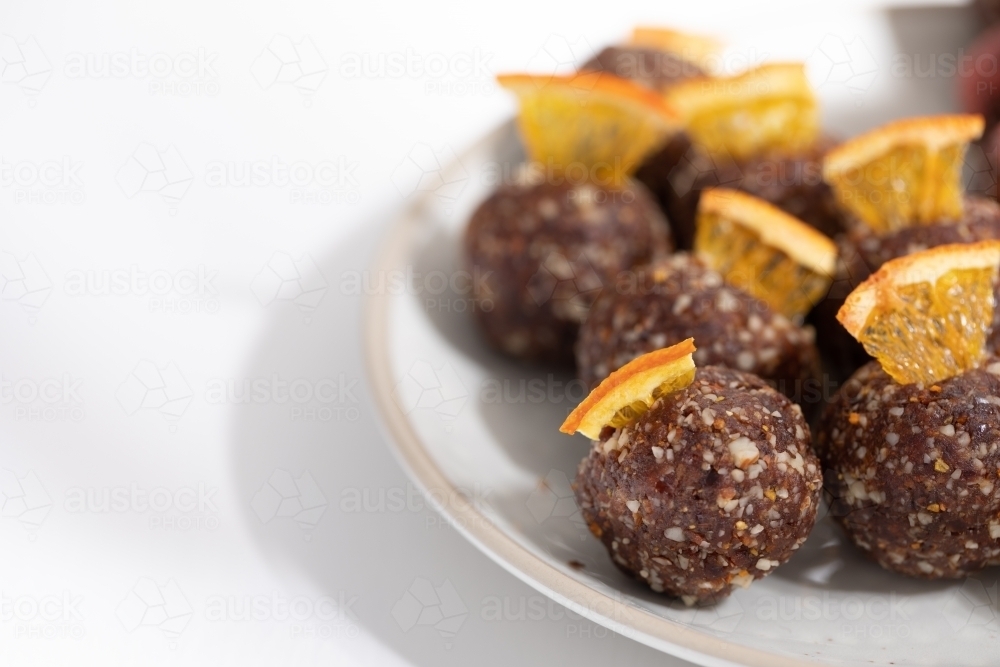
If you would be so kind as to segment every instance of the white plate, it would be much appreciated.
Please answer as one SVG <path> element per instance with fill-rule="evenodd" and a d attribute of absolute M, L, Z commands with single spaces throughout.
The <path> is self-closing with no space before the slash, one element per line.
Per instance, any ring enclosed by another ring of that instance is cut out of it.
<path fill-rule="evenodd" d="M 770 667 L 811 664 L 996 665 L 1000 620 L 995 569 L 960 582 L 920 582 L 889 573 L 860 557 L 828 518 L 821 518 L 803 549 L 776 572 L 711 609 L 692 610 L 672 603 L 619 573 L 580 519 L 568 484 L 589 444 L 582 438 L 559 435 L 557 427 L 580 396 L 580 385 L 567 386 L 573 379 L 515 365 L 490 351 L 481 341 L 469 312 L 469 289 L 461 271 L 460 238 L 467 217 L 495 186 L 497 173 L 522 159 L 512 123 L 494 132 L 444 170 L 440 182 L 393 227 L 381 257 L 368 276 L 366 330 L 368 366 L 377 401 L 400 460 L 438 507 L 470 540 L 502 566 L 543 593 L 600 624 L 663 651 L 705 665 L 756 665 Z"/>

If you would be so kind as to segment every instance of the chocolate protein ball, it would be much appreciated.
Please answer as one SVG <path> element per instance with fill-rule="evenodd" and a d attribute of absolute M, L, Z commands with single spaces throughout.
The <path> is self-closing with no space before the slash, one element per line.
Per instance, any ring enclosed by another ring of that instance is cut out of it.
<path fill-rule="evenodd" d="M 727 187 L 742 190 L 767 201 L 832 237 L 844 230 L 844 221 L 832 191 L 822 178 L 822 161 L 824 153 L 833 145 L 829 140 L 820 141 L 809 151 L 796 155 L 763 155 L 747 160 L 736 160 L 724 153 L 710 156 L 694 147 L 687 135 L 681 132 L 645 161 L 635 176 L 650 189 L 671 220 L 678 248 L 689 249 L 693 244 L 697 209 L 701 191 L 711 187 Z"/>
<path fill-rule="evenodd" d="M 993 200 L 974 196 L 964 198 L 964 210 L 962 219 L 957 221 L 945 221 L 932 225 L 908 227 L 882 235 L 876 235 L 859 222 L 853 223 L 853 229 L 846 236 L 847 242 L 855 248 L 858 258 L 862 263 L 854 273 L 873 272 L 889 260 L 940 245 L 956 243 L 970 243 L 984 240 L 1000 238 L 1000 204 Z"/>
<path fill-rule="evenodd" d="M 1000 238 L 1000 203 L 981 197 L 970 196 L 965 198 L 964 213 L 961 221 L 946 221 L 933 225 L 908 227 L 878 236 L 856 219 L 850 223 L 851 230 L 838 238 L 839 254 L 837 274 L 827 297 L 814 308 L 808 319 L 820 333 L 817 341 L 822 356 L 834 373 L 843 381 L 871 358 L 836 320 L 836 314 L 851 291 L 859 285 L 887 261 L 922 250 L 947 244 L 967 243 Z M 996 309 L 993 329 L 987 344 L 994 350 L 1000 349 L 1000 309 Z"/>
<path fill-rule="evenodd" d="M 821 392 L 810 393 L 809 381 L 819 377 L 819 361 L 812 328 L 798 326 L 763 302 L 732 286 L 725 284 L 721 275 L 690 255 L 681 252 L 621 276 L 612 289 L 606 289 L 592 307 L 581 329 L 576 348 L 577 373 L 586 386 L 593 387 L 611 373 L 642 354 L 692 338 L 700 344 L 693 357 L 697 365 L 718 365 L 754 373 L 800 403 L 812 398 L 814 403 L 820 400 Z"/>
<path fill-rule="evenodd" d="M 920 578 L 957 578 L 1000 562 L 1000 357 L 990 357 L 978 368 L 928 387 L 918 384 L 900 385 L 890 378 L 876 361 L 863 366 L 841 389 L 824 414 L 817 436 L 817 450 L 825 468 L 825 487 L 831 499 L 831 511 L 853 542 L 884 568 Z"/>
<path fill-rule="evenodd" d="M 513 358 L 569 366 L 573 361 L 573 347 L 579 325 L 585 318 L 591 304 L 606 285 L 612 285 L 618 274 L 672 249 L 670 230 L 661 212 L 641 185 L 634 183 L 618 188 L 545 182 L 531 185 L 514 184 L 504 185 L 477 209 L 467 227 L 464 242 L 466 263 L 477 278 L 478 292 L 473 295 L 476 317 L 488 342 Z"/>
<path fill-rule="evenodd" d="M 612 46 L 604 49 L 582 66 L 580 70 L 605 72 L 630 80 L 653 90 L 659 91 L 683 79 L 704 75 L 701 68 L 676 54 L 639 46 Z"/>
<path fill-rule="evenodd" d="M 687 605 L 713 603 L 726 597 L 735 586 L 746 586 L 788 560 L 806 539 L 815 521 L 822 483 L 818 462 L 810 446 L 810 432 L 799 408 L 755 376 L 730 369 L 709 366 L 697 369 L 694 381 L 687 388 L 657 400 L 649 410 L 628 426 L 617 430 L 606 429 L 581 464 L 574 485 L 577 501 L 592 533 L 603 542 L 616 566 L 658 591 L 680 597 Z"/>

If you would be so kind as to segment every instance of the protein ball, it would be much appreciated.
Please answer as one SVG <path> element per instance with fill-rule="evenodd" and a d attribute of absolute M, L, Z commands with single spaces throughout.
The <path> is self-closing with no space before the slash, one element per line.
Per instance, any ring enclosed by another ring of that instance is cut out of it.
<path fill-rule="evenodd" d="M 848 240 L 856 249 L 865 266 L 872 272 L 889 260 L 940 245 L 956 243 L 971 243 L 983 240 L 1000 238 L 1000 205 L 996 201 L 978 197 L 966 197 L 964 201 L 963 218 L 957 221 L 943 221 L 939 224 L 908 227 L 882 235 L 873 234 L 859 222 L 854 224 L 852 232 L 847 235 Z"/>
<path fill-rule="evenodd" d="M 638 420 L 595 443 L 581 464 L 573 487 L 583 516 L 593 534 L 603 542 L 616 566 L 658 591 L 680 597 L 688 605 L 713 603 L 726 597 L 737 586 L 745 587 L 788 560 L 806 539 L 816 519 L 822 483 L 818 462 L 810 447 L 810 432 L 799 408 L 755 376 L 730 369 L 709 366 L 697 369 L 693 383 L 683 390 L 658 400 Z"/>
<path fill-rule="evenodd" d="M 1000 357 L 989 357 L 981 367 L 928 387 L 919 384 L 899 385 L 875 361 L 863 366 L 841 389 L 825 411 L 817 436 L 817 450 L 825 466 L 825 487 L 831 499 L 831 511 L 852 541 L 884 568 L 919 578 L 957 578 L 1000 562 L 1000 395 Z"/>
<path fill-rule="evenodd" d="M 670 231 L 665 219 L 642 186 L 634 183 L 618 188 L 543 182 L 539 184 L 505 184 L 476 210 L 467 227 L 464 244 L 467 265 L 477 278 L 473 308 L 483 334 L 492 346 L 517 359 L 571 366 L 578 328 L 594 299 L 618 274 L 671 249 Z"/>
<path fill-rule="evenodd" d="M 806 382 L 819 376 L 819 362 L 812 328 L 798 326 L 763 302 L 732 286 L 725 284 L 721 275 L 690 255 L 682 253 L 662 259 L 619 278 L 614 289 L 607 289 L 594 304 L 581 330 L 576 349 L 577 373 L 586 386 L 593 387 L 611 373 L 642 354 L 678 343 L 692 336 L 699 345 L 693 359 L 698 366 L 717 365 L 754 373 L 799 402 L 810 397 Z M 814 401 L 821 399 L 817 390 Z"/>
<path fill-rule="evenodd" d="M 828 140 L 821 141 L 812 149 L 797 155 L 763 155 L 747 160 L 736 161 L 727 154 L 706 155 L 693 146 L 686 134 L 680 132 L 642 164 L 635 176 L 650 189 L 670 218 L 679 249 L 690 249 L 693 245 L 697 209 L 701 191 L 711 187 L 726 187 L 742 190 L 769 202 L 831 237 L 844 230 L 844 220 L 832 191 L 822 178 L 822 161 L 824 153 L 833 144 Z"/>
<path fill-rule="evenodd" d="M 838 238 L 839 256 L 837 274 L 826 299 L 817 304 L 808 319 L 819 330 L 818 347 L 830 367 L 843 381 L 871 358 L 836 320 L 836 314 L 852 290 L 859 285 L 887 261 L 944 244 L 967 243 L 1000 238 L 1000 204 L 992 200 L 974 196 L 965 198 L 963 218 L 959 221 L 946 221 L 933 225 L 908 227 L 878 236 L 857 220 L 850 221 L 851 231 Z M 994 350 L 1000 349 L 1000 307 L 995 311 L 993 328 L 987 344 Z M 996 297 L 1000 298 L 1000 286 Z"/>
<path fill-rule="evenodd" d="M 580 70 L 606 72 L 627 79 L 651 89 L 659 91 L 681 80 L 703 75 L 703 71 L 699 67 L 675 54 L 654 49 L 634 46 L 612 46 L 604 49 L 584 64 Z"/>

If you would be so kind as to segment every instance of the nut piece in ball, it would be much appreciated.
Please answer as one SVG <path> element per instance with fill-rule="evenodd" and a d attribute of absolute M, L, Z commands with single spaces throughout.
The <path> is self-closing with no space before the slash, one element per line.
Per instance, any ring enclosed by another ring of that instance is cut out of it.
<path fill-rule="evenodd" d="M 714 365 L 754 373 L 800 404 L 821 401 L 821 391 L 810 386 L 820 373 L 813 328 L 800 326 L 742 290 L 725 283 L 722 276 L 691 255 L 679 253 L 656 261 L 620 277 L 612 288 L 605 289 L 591 308 L 580 332 L 576 347 L 577 374 L 587 387 L 593 387 L 611 373 L 640 355 L 693 338 L 705 342 L 693 356 L 699 366 Z"/>
<path fill-rule="evenodd" d="M 833 512 L 853 542 L 882 566 L 907 575 L 924 578 L 957 578 L 1000 561 L 1000 492 L 996 485 L 1000 454 L 996 446 L 1000 433 L 1000 360 L 986 351 L 986 337 L 995 309 L 994 292 L 1000 265 L 1000 241 L 986 241 L 974 244 L 943 246 L 890 261 L 850 295 L 839 316 L 847 329 L 878 359 L 859 369 L 827 407 L 819 427 L 816 446 L 826 468 L 826 487 L 833 499 Z"/>
<path fill-rule="evenodd" d="M 595 298 L 623 272 L 670 250 L 670 233 L 666 221 L 640 184 L 604 188 L 587 183 L 576 185 L 564 181 L 560 183 L 516 184 L 504 185 L 477 209 L 467 227 L 464 243 L 466 265 L 474 278 L 474 314 L 487 341 L 495 348 L 517 359 L 571 367 L 578 328 Z"/>
<path fill-rule="evenodd" d="M 824 398 L 818 381 L 819 365 L 812 329 L 798 324 L 813 302 L 826 292 L 835 260 L 836 247 L 827 237 L 767 203 L 734 190 L 712 189 L 702 196 L 695 258 L 682 253 L 621 276 L 613 290 L 606 290 L 594 305 L 581 331 L 576 350 L 578 375 L 590 387 L 636 356 L 690 338 L 707 342 L 695 356 L 700 365 L 719 365 L 756 374 L 802 405 L 819 403 Z"/>
<path fill-rule="evenodd" d="M 822 481 L 817 459 L 810 448 L 810 432 L 799 408 L 753 375 L 719 367 L 693 368 L 693 341 L 642 356 L 609 376 L 568 418 L 561 431 L 582 431 L 594 440 L 591 451 L 581 464 L 574 487 L 578 503 L 592 533 L 603 542 L 616 566 L 654 589 L 682 599 L 688 605 L 714 603 L 776 569 L 804 543 L 815 521 Z"/>

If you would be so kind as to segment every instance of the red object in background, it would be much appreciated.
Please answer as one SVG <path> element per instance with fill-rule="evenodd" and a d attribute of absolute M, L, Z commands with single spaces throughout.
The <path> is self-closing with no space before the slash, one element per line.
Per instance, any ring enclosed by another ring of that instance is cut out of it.
<path fill-rule="evenodd" d="M 996 0 L 974 0 L 973 5 L 981 21 L 983 26 L 987 27 L 995 24 L 1000 23 L 1000 1 Z"/>
<path fill-rule="evenodd" d="M 984 114 L 988 129 L 1000 119 L 1000 25 L 996 25 L 984 31 L 973 43 L 958 69 L 958 94 L 963 108 L 968 112 Z"/>
<path fill-rule="evenodd" d="M 1000 146 L 1000 24 L 995 24 L 982 32 L 971 45 L 962 62 L 958 63 L 958 95 L 962 108 L 967 112 L 983 114 L 987 123 L 983 138 L 971 147 L 965 163 L 974 171 L 967 186 L 969 192 L 992 198 L 998 197 L 997 178 L 998 157 Z"/>

